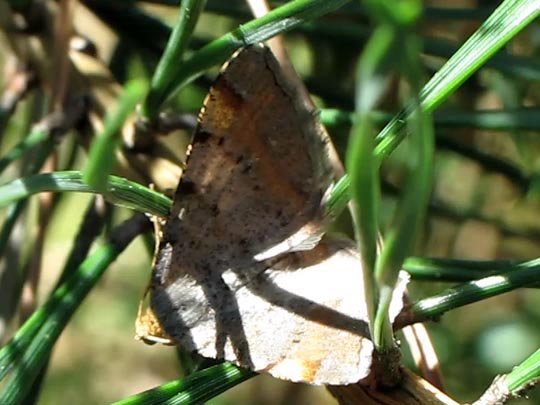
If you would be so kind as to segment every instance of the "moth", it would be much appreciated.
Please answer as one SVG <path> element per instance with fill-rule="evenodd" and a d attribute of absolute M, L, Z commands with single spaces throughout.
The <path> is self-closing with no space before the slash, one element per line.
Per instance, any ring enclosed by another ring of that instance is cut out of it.
<path fill-rule="evenodd" d="M 149 290 L 151 310 L 167 338 L 184 349 L 209 358 L 224 359 L 258 372 L 266 372 L 278 378 L 299 382 L 339 385 L 357 382 L 369 376 L 374 349 L 369 337 L 366 305 L 363 295 L 363 277 L 360 259 L 354 241 L 324 234 L 326 216 L 324 202 L 333 177 L 328 157 L 328 139 L 317 115 L 289 84 L 271 51 L 264 46 L 250 46 L 239 51 L 223 68 L 205 100 L 189 151 L 186 168 L 179 183 L 170 215 L 166 222 L 154 262 Z M 139 326 L 139 336 L 151 340 L 151 326 Z"/>

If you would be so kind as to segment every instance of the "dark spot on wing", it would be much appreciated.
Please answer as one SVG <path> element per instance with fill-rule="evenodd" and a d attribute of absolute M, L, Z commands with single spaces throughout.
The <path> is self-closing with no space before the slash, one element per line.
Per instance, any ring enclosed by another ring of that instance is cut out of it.
<path fill-rule="evenodd" d="M 193 142 L 194 144 L 197 143 L 206 143 L 208 140 L 212 135 L 211 133 L 201 129 L 196 132 Z"/>
<path fill-rule="evenodd" d="M 218 146 L 221 146 L 224 142 L 225 138 L 224 140 L 224 137 L 219 137 L 218 142 L 217 141 Z"/>
<path fill-rule="evenodd" d="M 252 164 L 249 162 L 247 162 L 243 168 L 241 172 L 244 174 L 245 174 L 251 171 L 252 167 Z"/>
<path fill-rule="evenodd" d="M 244 158 L 244 157 L 245 156 L 241 155 L 239 156 L 238 156 L 236 160 L 236 164 L 238 164 L 242 162 Z"/>
<path fill-rule="evenodd" d="M 182 178 L 178 187 L 177 191 L 177 195 L 187 195 L 196 193 L 196 188 L 195 183 L 190 180 L 186 178 Z"/>
<path fill-rule="evenodd" d="M 162 245 L 166 243 L 173 245 L 178 242 L 179 236 L 177 230 L 181 226 L 179 218 L 176 216 L 168 219 L 166 226 L 164 230 L 163 237 L 161 241 Z"/>

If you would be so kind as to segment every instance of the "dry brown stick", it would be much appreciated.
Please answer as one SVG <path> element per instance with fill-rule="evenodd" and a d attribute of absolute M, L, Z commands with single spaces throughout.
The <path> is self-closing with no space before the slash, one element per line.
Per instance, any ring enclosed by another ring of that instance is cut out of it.
<path fill-rule="evenodd" d="M 415 324 L 403 329 L 404 335 L 416 365 L 420 370 L 422 376 L 431 384 L 440 390 L 445 392 L 442 373 L 440 369 L 438 358 L 426 328 L 423 324 Z"/>
<path fill-rule="evenodd" d="M 55 44 L 53 58 L 53 69 L 51 73 L 52 92 L 50 111 L 58 111 L 63 109 L 68 89 L 69 73 L 69 55 L 70 41 L 73 34 L 73 25 L 74 9 L 76 5 L 76 0 L 59 0 L 58 18 L 56 20 L 53 40 Z"/>
<path fill-rule="evenodd" d="M 6 81 L 5 86 L 0 97 L 0 108 L 8 114 L 14 111 L 17 104 L 28 92 L 36 83 L 35 75 L 31 67 L 23 63 L 14 56 L 6 58 L 3 74 Z"/>
<path fill-rule="evenodd" d="M 496 377 L 490 386 L 482 395 L 479 399 L 471 405 L 502 405 L 506 403 L 511 399 L 519 397 L 517 395 L 513 395 L 508 389 L 506 385 L 505 376 L 504 375 Z"/>
<path fill-rule="evenodd" d="M 69 65 L 68 51 L 70 38 L 72 34 L 72 21 L 74 4 L 75 0 L 61 0 L 59 4 L 58 13 L 53 32 L 54 52 L 51 74 L 51 99 L 49 107 L 49 113 L 62 114 L 64 107 L 69 77 L 68 73 Z M 47 229 L 55 206 L 55 201 L 53 193 L 40 193 L 38 197 L 39 201 L 38 218 L 38 228 L 29 263 L 29 269 L 27 273 L 27 279 L 23 288 L 21 303 L 21 322 L 24 322 L 37 306 L 37 293 L 42 270 L 43 251 Z M 51 172 L 57 168 L 57 154 L 53 151 L 41 169 L 41 172 Z"/>
<path fill-rule="evenodd" d="M 96 135 L 102 130 L 105 115 L 116 103 L 122 89 L 105 65 L 97 56 L 72 47 L 69 52 L 69 85 L 67 89 L 67 97 L 85 95 L 89 101 L 89 126 L 87 131 L 81 133 L 80 144 L 87 149 Z M 156 142 L 143 150 L 135 148 L 131 140 L 134 130 L 133 125 L 135 116 L 124 126 L 123 137 L 126 147 L 118 151 L 118 163 L 114 173 L 145 184 L 155 184 L 158 190 L 174 189 L 181 173 L 182 153 L 173 152 L 160 137 L 154 137 Z M 3 43 L 8 45 L 19 60 L 32 66 L 45 91 L 50 91 L 53 87 L 51 82 L 52 72 L 51 58 L 47 55 L 52 55 L 56 46 L 50 28 L 58 13 L 58 5 L 53 2 L 47 2 L 41 10 L 44 29 L 34 34 L 21 31 L 14 23 L 14 14 L 6 2 L 0 2 L 0 32 L 3 36 Z M 84 18 L 90 14 L 84 4 L 78 4 L 73 18 Z"/>
<path fill-rule="evenodd" d="M 461 405 L 437 389 L 420 377 L 406 369 L 402 369 L 403 378 L 400 385 L 391 390 L 387 390 L 383 391 L 362 385 L 358 384 L 354 384 L 347 386 L 329 386 L 328 389 L 336 398 L 341 405 L 356 405 L 360 404 L 365 405 Z"/>

